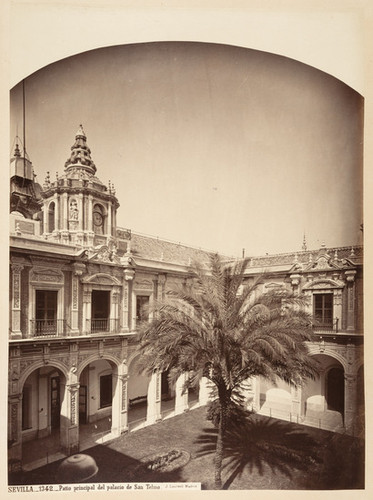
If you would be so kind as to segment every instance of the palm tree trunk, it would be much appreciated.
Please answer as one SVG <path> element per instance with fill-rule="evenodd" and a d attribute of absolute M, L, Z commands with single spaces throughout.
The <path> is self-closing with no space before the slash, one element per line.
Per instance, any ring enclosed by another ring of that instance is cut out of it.
<path fill-rule="evenodd" d="M 226 417 L 227 407 L 225 402 L 221 397 L 220 402 L 220 417 L 218 431 L 216 447 L 215 458 L 215 489 L 222 489 L 222 481 L 221 477 L 222 469 L 223 456 L 224 444 L 224 439 L 226 424 Z"/>

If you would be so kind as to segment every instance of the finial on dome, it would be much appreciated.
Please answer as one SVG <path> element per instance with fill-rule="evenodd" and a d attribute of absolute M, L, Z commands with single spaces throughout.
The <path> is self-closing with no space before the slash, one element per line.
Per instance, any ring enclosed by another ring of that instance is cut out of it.
<path fill-rule="evenodd" d="M 17 142 L 15 146 L 14 156 L 16 157 L 20 157 L 21 155 L 19 148 L 19 146 Z"/>
<path fill-rule="evenodd" d="M 82 123 L 81 125 L 80 123 L 78 130 L 76 134 L 76 137 L 82 136 L 80 137 L 86 137 L 86 135 L 83 129 Z"/>

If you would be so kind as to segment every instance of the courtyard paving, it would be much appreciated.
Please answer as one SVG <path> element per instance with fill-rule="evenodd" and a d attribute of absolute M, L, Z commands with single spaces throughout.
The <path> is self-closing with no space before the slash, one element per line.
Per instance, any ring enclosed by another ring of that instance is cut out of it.
<path fill-rule="evenodd" d="M 224 464 L 223 477 L 224 489 L 241 490 L 251 489 L 258 490 L 269 489 L 273 490 L 360 489 L 364 487 L 364 448 L 361 441 L 346 436 L 256 415 L 253 419 L 250 430 L 246 436 L 242 435 L 229 443 Z M 94 458 L 98 466 L 99 470 L 92 482 L 108 483 L 123 482 L 200 482 L 202 489 L 213 489 L 213 451 L 216 438 L 216 431 L 210 422 L 206 420 L 206 407 L 201 407 L 177 416 L 129 433 L 111 441 L 88 448 L 83 452 Z M 157 454 L 165 453 L 174 449 L 189 452 L 190 461 L 172 472 L 153 472 L 145 471 L 139 466 L 144 458 Z M 58 475 L 60 460 L 36 469 L 20 473 L 9 478 L 9 484 L 59 484 Z"/>

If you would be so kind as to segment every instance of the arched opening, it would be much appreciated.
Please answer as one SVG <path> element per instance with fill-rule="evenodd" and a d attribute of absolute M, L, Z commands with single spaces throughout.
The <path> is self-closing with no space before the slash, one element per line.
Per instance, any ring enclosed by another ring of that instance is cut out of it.
<path fill-rule="evenodd" d="M 320 376 L 314 380 L 309 380 L 302 390 L 302 412 L 305 424 L 329 430 L 337 430 L 343 428 L 344 416 L 344 369 L 341 363 L 334 357 L 324 354 L 315 355 L 320 367 Z"/>
<path fill-rule="evenodd" d="M 33 371 L 26 379 L 22 391 L 21 423 L 22 435 L 22 461 L 23 465 L 29 464 L 44 459 L 47 461 L 51 455 L 62 452 L 61 433 L 62 429 L 66 427 L 66 416 L 61 414 L 62 403 L 65 397 L 65 391 L 66 379 L 63 373 L 55 367 L 51 366 L 44 366 Z M 34 445 L 37 440 L 38 444 Z"/>
<path fill-rule="evenodd" d="M 49 204 L 48 211 L 48 232 L 51 233 L 56 229 L 55 224 L 55 204 L 56 203 L 52 202 Z"/>
<path fill-rule="evenodd" d="M 79 378 L 79 436 L 80 446 L 84 448 L 97 443 L 104 442 L 106 438 L 111 432 L 113 417 L 112 412 L 116 378 L 116 367 L 111 361 L 104 359 L 98 359 L 88 364 L 83 370 Z"/>
<path fill-rule="evenodd" d="M 327 409 L 330 410 L 340 412 L 343 416 L 344 412 L 344 372 L 343 368 L 339 367 L 334 367 L 329 370 L 327 374 L 326 385 L 326 393 Z"/>
<path fill-rule="evenodd" d="M 289 385 L 283 381 L 278 380 L 275 388 L 273 384 L 267 380 L 261 379 L 260 382 L 260 413 L 277 418 L 289 420 L 292 409 L 291 389 Z"/>
<path fill-rule="evenodd" d="M 127 387 L 128 399 L 128 422 L 129 430 L 133 430 L 141 426 L 145 423 L 147 415 L 148 391 L 149 382 L 151 377 L 143 373 L 140 373 L 138 364 L 139 356 L 137 356 L 130 364 L 128 370 L 128 383 Z"/>

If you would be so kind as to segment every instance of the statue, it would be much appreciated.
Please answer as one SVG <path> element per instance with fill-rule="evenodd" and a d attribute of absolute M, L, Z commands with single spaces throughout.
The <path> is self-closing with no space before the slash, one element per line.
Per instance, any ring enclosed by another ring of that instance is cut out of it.
<path fill-rule="evenodd" d="M 78 220 L 78 208 L 76 200 L 72 199 L 70 203 L 70 214 L 69 219 L 72 220 Z"/>

